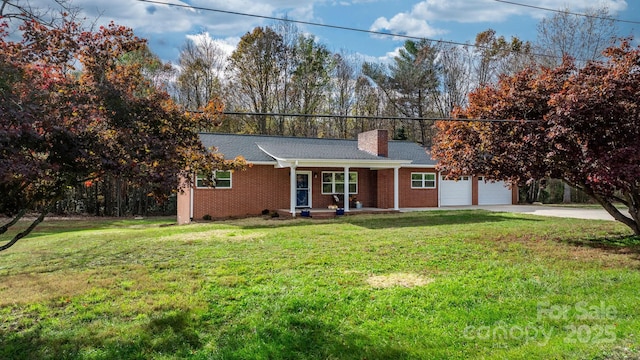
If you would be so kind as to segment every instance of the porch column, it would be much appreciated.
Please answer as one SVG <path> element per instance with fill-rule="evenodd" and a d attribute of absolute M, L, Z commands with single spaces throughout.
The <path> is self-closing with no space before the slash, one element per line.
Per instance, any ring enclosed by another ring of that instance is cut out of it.
<path fill-rule="evenodd" d="M 349 167 L 345 165 L 344 170 L 344 181 L 345 179 L 344 188 L 344 211 L 347 212 L 349 211 Z"/>
<path fill-rule="evenodd" d="M 296 170 L 296 166 L 292 164 L 290 168 L 290 212 L 295 219 L 296 215 L 296 201 L 297 197 L 296 190 L 297 185 Z"/>
<path fill-rule="evenodd" d="M 399 210 L 399 169 L 398 167 L 394 167 L 394 184 L 393 182 L 394 190 L 394 210 Z"/>

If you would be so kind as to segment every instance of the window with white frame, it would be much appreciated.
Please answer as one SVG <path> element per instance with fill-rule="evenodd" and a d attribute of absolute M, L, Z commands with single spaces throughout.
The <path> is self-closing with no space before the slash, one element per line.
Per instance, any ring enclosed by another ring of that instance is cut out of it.
<path fill-rule="evenodd" d="M 416 189 L 436 189 L 436 173 L 411 173 L 411 188 Z"/>
<path fill-rule="evenodd" d="M 216 170 L 213 175 L 213 179 L 206 179 L 203 175 L 199 174 L 196 178 L 196 188 L 209 188 L 224 189 L 228 189 L 232 188 L 232 172 L 228 171 Z"/>
<path fill-rule="evenodd" d="M 322 172 L 322 194 L 344 194 L 345 179 L 344 172 Z M 349 194 L 358 194 L 358 172 L 349 172 L 349 176 L 348 183 Z"/>

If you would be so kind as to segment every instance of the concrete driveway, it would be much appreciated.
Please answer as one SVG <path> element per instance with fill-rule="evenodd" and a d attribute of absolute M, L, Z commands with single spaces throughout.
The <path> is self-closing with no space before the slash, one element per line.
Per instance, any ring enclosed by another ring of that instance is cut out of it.
<path fill-rule="evenodd" d="M 414 209 L 404 208 L 399 211 L 403 212 L 433 210 L 466 210 L 479 209 L 500 212 L 506 212 L 530 214 L 534 215 L 585 219 L 608 220 L 613 220 L 615 219 L 602 208 L 584 208 L 557 206 L 533 205 L 480 205 L 478 206 L 450 206 L 435 208 L 426 208 Z"/>

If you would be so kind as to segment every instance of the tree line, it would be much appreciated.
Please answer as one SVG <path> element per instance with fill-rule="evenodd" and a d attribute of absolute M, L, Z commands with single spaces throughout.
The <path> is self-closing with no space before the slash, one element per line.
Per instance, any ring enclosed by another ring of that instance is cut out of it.
<path fill-rule="evenodd" d="M 506 78 L 538 69 L 566 67 L 566 57 L 573 57 L 576 70 L 589 65 L 590 61 L 603 59 L 602 51 L 618 37 L 616 26 L 605 9 L 595 9 L 585 18 L 564 11 L 541 21 L 536 42 L 504 38 L 491 29 L 478 33 L 473 44 L 458 46 L 425 40 L 407 40 L 390 63 L 367 61 L 345 51 L 335 52 L 286 21 L 248 31 L 229 56 L 209 37 L 185 43 L 177 65 L 162 62 L 130 29 L 112 24 L 96 31 L 83 29 L 66 11 L 56 17 L 28 16 L 28 12 L 5 13 L 0 34 L 0 84 L 1 96 L 0 185 L 5 196 L 0 202 L 1 213 L 14 217 L 0 229 L 0 236 L 28 211 L 39 210 L 40 218 L 49 211 L 115 216 L 174 213 L 174 190 L 180 187 L 175 174 L 187 175 L 185 169 L 211 172 L 215 168 L 242 169 L 244 160 L 216 158 L 196 140 L 199 131 L 341 138 L 354 138 L 357 133 L 375 128 L 388 128 L 396 139 L 414 140 L 428 147 L 435 144 L 440 151 L 446 148 L 432 119 L 447 118 L 453 114 L 474 114 L 470 107 L 478 91 L 503 84 Z M 22 41 L 9 41 L 5 30 L 9 21 L 22 22 Z M 528 179 L 529 194 L 539 194 L 540 184 L 553 172 L 542 172 Z M 2 11 L 15 8 L 21 1 L 2 0 Z M 219 116 L 222 109 L 251 115 Z M 316 117 L 312 114 L 335 114 L 336 118 Z M 512 85 L 531 86 L 525 81 L 511 81 Z M 530 118 L 534 113 L 524 113 L 519 117 Z M 307 117 L 292 117 L 285 114 L 301 114 Z M 515 116 L 497 112 L 496 116 Z"/>

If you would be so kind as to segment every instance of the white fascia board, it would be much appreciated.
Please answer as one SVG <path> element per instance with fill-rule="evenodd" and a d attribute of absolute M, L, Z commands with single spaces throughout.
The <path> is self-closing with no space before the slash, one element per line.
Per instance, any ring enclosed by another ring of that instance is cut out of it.
<path fill-rule="evenodd" d="M 402 166 L 404 168 L 431 168 L 435 169 L 437 165 L 416 164 L 411 163 L 413 164 L 410 164 Z"/>
<path fill-rule="evenodd" d="M 382 160 L 360 159 L 287 159 L 274 156 L 258 145 L 259 149 L 276 160 L 275 166 L 279 168 L 294 167 L 353 167 L 362 168 L 383 169 L 405 167 L 411 164 L 411 160 Z"/>
<path fill-rule="evenodd" d="M 294 164 L 298 167 L 343 167 L 366 168 L 377 168 L 382 169 L 400 167 L 410 164 L 410 161 L 404 160 L 374 160 L 352 159 L 282 159 L 278 161 L 284 164 Z M 290 167 L 290 165 L 285 165 L 285 167 Z"/>
<path fill-rule="evenodd" d="M 247 164 L 256 165 L 270 165 L 274 166 L 278 164 L 277 161 L 248 161 L 247 159 Z"/>

